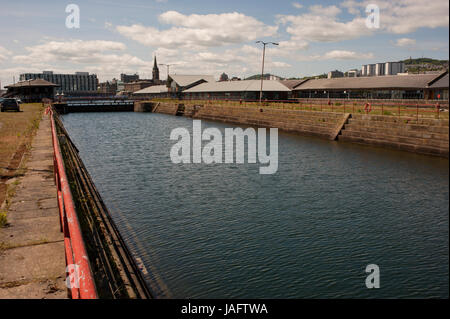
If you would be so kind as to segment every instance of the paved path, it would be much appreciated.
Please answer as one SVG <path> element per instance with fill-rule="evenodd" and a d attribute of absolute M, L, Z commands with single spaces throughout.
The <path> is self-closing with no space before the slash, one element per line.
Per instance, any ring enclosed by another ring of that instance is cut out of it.
<path fill-rule="evenodd" d="M 37 134 L 33 140 L 31 154 L 26 164 L 27 170 L 26 174 L 21 178 L 7 215 L 10 226 L 5 228 L 0 228 L 0 298 L 67 298 L 67 289 L 65 285 L 65 261 L 63 236 L 60 230 L 59 214 L 56 197 L 56 189 L 53 178 L 53 154 L 50 123 L 48 116 L 44 115 Z"/>

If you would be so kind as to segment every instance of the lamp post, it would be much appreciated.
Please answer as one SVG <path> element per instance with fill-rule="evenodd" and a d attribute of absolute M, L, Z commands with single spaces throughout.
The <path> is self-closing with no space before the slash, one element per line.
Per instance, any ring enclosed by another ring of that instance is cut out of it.
<path fill-rule="evenodd" d="M 268 42 L 258 41 L 255 43 L 259 43 L 263 44 L 263 49 L 262 66 L 261 81 L 260 92 L 260 96 L 259 101 L 260 99 L 260 105 L 262 105 L 262 101 L 263 83 L 264 72 L 265 54 L 265 49 L 267 44 L 271 44 L 279 46 L 278 45 L 280 44 L 273 42 Z"/>
<path fill-rule="evenodd" d="M 168 67 L 167 68 L 167 79 L 169 76 L 169 70 L 170 66 L 176 65 L 178 64 L 168 64 L 160 63 L 160 65 Z"/>

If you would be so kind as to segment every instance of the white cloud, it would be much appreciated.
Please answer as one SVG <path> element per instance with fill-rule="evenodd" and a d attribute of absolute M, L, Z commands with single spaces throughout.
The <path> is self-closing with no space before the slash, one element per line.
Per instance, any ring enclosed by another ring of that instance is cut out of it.
<path fill-rule="evenodd" d="M 105 51 L 122 51 L 126 49 L 126 47 L 123 43 L 110 41 L 95 40 L 91 41 L 75 40 L 69 41 L 49 41 L 45 43 L 33 46 L 27 47 L 24 49 L 30 53 L 26 55 L 18 55 L 13 57 L 12 60 L 17 63 L 28 63 L 42 62 L 63 61 L 83 63 L 90 62 L 94 63 L 98 61 L 97 58 L 102 56 Z"/>
<path fill-rule="evenodd" d="M 373 53 L 366 53 L 344 50 L 332 50 L 322 54 L 309 54 L 311 55 L 299 54 L 293 56 L 293 59 L 297 61 L 308 62 L 314 61 L 335 60 L 366 60 L 375 58 Z"/>
<path fill-rule="evenodd" d="M 426 28 L 449 27 L 449 4 L 448 0 L 436 0 L 424 2 L 423 0 L 405 0 L 400 2 L 382 2 L 383 7 L 380 6 L 380 22 L 383 28 L 389 32 L 400 34 L 410 33 L 415 31 L 420 28 Z"/>
<path fill-rule="evenodd" d="M 268 26 L 254 18 L 237 12 L 229 13 L 200 15 L 196 14 L 188 15 L 184 15 L 175 11 L 167 11 L 159 16 L 159 21 L 172 26 L 170 29 L 160 30 L 153 27 L 148 27 L 138 24 L 127 26 L 121 25 L 116 27 L 117 31 L 124 36 L 146 45 L 171 49 L 180 48 L 190 48 L 217 47 L 251 41 L 264 36 L 275 36 L 278 26 Z"/>
<path fill-rule="evenodd" d="M 356 15 L 363 14 L 365 17 L 364 9 L 369 3 L 374 3 L 380 7 L 380 29 L 383 31 L 396 34 L 404 34 L 413 32 L 420 28 L 427 28 L 448 27 L 449 23 L 449 4 L 448 0 L 436 0 L 425 2 L 422 0 L 404 0 L 400 1 L 378 0 L 375 2 L 372 0 L 367 0 L 359 2 L 354 0 L 345 0 L 340 5 L 348 10 L 349 13 Z"/>
<path fill-rule="evenodd" d="M 292 5 L 294 7 L 298 9 L 304 8 L 303 7 L 303 5 L 299 3 L 295 2 L 293 2 Z"/>
<path fill-rule="evenodd" d="M 348 59 L 352 60 L 365 59 L 371 59 L 375 56 L 371 53 L 360 53 L 352 51 L 342 50 L 332 50 L 323 55 L 323 58 L 326 59 L 349 60 Z"/>
<path fill-rule="evenodd" d="M 416 40 L 415 39 L 405 38 L 401 38 L 396 40 L 395 45 L 399 47 L 410 47 L 415 45 L 416 44 Z"/>
<path fill-rule="evenodd" d="M 5 48 L 1 46 L 0 47 L 0 63 L 5 60 L 12 54 L 10 51 Z"/>
<path fill-rule="evenodd" d="M 395 2 L 388 0 L 379 0 L 375 3 L 380 7 L 380 29 L 368 29 L 365 24 L 366 16 L 365 9 L 367 5 L 373 2 L 372 0 L 363 1 L 347 0 L 340 3 L 340 7 L 345 8 L 352 17 L 346 20 L 338 18 L 342 12 L 340 8 L 334 5 L 330 6 L 314 5 L 309 7 L 309 12 L 296 15 L 278 15 L 278 22 L 287 26 L 286 31 L 291 35 L 292 39 L 317 42 L 335 42 L 354 39 L 373 34 L 375 32 L 383 32 L 397 34 L 404 34 L 413 32 L 420 28 L 427 28 L 448 27 L 449 23 L 449 4 L 448 0 L 436 0 L 430 1 L 424 4 L 423 0 L 404 0 Z"/>
<path fill-rule="evenodd" d="M 324 42 L 335 42 L 358 38 L 371 32 L 365 25 L 365 19 L 361 17 L 357 17 L 350 21 L 346 22 L 339 21 L 337 17 L 341 11 L 338 7 L 334 6 L 324 7 L 320 5 L 316 5 L 309 7 L 309 13 L 297 15 L 278 15 L 278 21 L 287 26 L 286 30 L 291 36 L 293 40 Z"/>
<path fill-rule="evenodd" d="M 34 46 L 26 47 L 27 54 L 17 55 L 10 58 L 11 62 L 25 66 L 29 70 L 59 69 L 66 73 L 68 72 L 81 71 L 97 72 L 101 78 L 109 78 L 116 77 L 121 71 L 134 72 L 138 69 L 150 74 L 153 64 L 152 60 L 147 61 L 124 52 L 127 46 L 120 42 L 96 40 L 88 41 L 78 40 L 60 41 L 51 40 Z"/>

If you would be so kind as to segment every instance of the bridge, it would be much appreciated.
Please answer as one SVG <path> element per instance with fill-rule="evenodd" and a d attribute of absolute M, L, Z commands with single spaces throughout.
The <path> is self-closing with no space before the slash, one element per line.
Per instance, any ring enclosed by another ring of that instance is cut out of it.
<path fill-rule="evenodd" d="M 87 98 L 79 97 L 74 98 L 65 98 L 62 100 L 55 101 L 54 106 L 59 114 L 64 114 L 76 112 L 134 112 L 134 101 L 127 98 L 120 98 L 114 97 L 110 98 L 106 97 L 85 97 Z"/>

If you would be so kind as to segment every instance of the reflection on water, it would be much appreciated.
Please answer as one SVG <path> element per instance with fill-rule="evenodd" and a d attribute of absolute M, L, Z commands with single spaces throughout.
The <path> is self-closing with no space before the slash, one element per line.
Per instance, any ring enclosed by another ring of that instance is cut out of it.
<path fill-rule="evenodd" d="M 448 247 L 449 171 L 448 160 L 401 152 L 279 133 L 279 169 L 275 175 L 258 175 L 259 164 L 171 164 L 169 153 L 174 141 L 169 140 L 171 129 L 178 127 L 192 128 L 192 119 L 149 113 L 77 113 L 63 116 L 64 122 L 99 190 L 127 242 L 135 254 L 141 258 L 148 272 L 147 278 L 158 297 L 199 298 L 295 298 L 448 297 Z M 369 290 L 365 285 L 365 266 L 373 263 L 380 267 L 382 288 Z M 233 125 L 202 121 L 202 126 L 222 129 Z"/>

